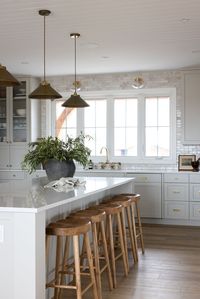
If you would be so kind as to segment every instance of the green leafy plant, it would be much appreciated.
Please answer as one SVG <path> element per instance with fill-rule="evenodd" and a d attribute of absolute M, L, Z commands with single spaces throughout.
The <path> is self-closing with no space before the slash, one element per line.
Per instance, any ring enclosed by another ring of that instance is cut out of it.
<path fill-rule="evenodd" d="M 88 163 L 91 151 L 88 147 L 85 146 L 84 142 L 86 138 L 91 140 L 91 137 L 87 135 L 82 134 L 75 138 L 67 137 L 67 141 L 65 142 L 61 140 L 56 137 L 54 138 L 50 136 L 46 138 L 42 138 L 38 141 L 29 143 L 29 149 L 22 162 L 22 169 L 27 170 L 30 174 L 37 169 L 40 164 L 44 165 L 47 160 L 51 159 L 55 159 L 61 161 L 69 161 L 73 160 L 79 163 L 85 167 Z"/>

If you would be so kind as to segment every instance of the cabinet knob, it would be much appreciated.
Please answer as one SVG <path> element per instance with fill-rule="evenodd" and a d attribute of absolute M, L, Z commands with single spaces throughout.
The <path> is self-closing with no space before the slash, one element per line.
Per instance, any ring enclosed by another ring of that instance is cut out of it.
<path fill-rule="evenodd" d="M 182 209 L 174 208 L 173 211 L 176 212 L 180 212 L 181 210 Z"/>

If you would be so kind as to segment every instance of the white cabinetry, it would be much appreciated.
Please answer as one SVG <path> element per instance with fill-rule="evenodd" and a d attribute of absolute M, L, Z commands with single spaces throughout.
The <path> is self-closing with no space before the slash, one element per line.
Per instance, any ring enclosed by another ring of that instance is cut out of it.
<path fill-rule="evenodd" d="M 31 78 L 27 78 L 17 77 L 21 84 L 19 86 L 11 87 L 0 87 L 0 169 L 21 169 L 21 162 L 24 156 L 27 151 L 27 144 L 28 142 L 36 140 L 36 138 L 40 136 L 40 104 L 38 100 L 30 100 L 28 97 L 29 92 L 35 87 L 36 81 Z"/>
<path fill-rule="evenodd" d="M 184 122 L 183 127 L 184 131 L 183 134 L 184 138 L 183 143 L 188 144 L 199 144 L 200 142 L 200 119 L 199 115 L 200 107 L 200 72 L 198 71 L 189 71 L 184 74 L 184 109 L 183 113 L 184 117 Z"/>
<path fill-rule="evenodd" d="M 135 191 L 135 192 L 140 194 L 141 195 L 140 208 L 141 212 L 141 216 L 147 218 L 162 218 L 161 207 L 161 174 L 149 174 L 133 173 L 127 172 L 126 176 L 129 177 L 135 177 L 134 185 Z"/>
<path fill-rule="evenodd" d="M 189 219 L 189 190 L 188 186 L 189 180 L 189 175 L 180 173 L 178 174 L 174 174 L 170 173 L 172 174 L 165 174 L 163 175 L 164 187 L 164 218 L 167 219 Z"/>
<path fill-rule="evenodd" d="M 193 220 L 200 220 L 200 174 L 190 174 L 190 219 Z"/>

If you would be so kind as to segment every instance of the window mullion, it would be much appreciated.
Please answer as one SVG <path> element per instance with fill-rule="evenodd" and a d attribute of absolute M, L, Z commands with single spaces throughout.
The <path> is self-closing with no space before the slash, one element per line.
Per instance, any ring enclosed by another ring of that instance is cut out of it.
<path fill-rule="evenodd" d="M 138 151 L 137 149 L 138 154 L 138 156 L 137 154 L 139 160 L 143 159 L 145 155 L 145 99 L 144 95 L 139 95 L 138 98 L 138 131 L 137 129 L 138 137 Z"/>
<path fill-rule="evenodd" d="M 113 160 L 114 154 L 114 98 L 112 96 L 108 96 L 107 99 L 107 134 L 107 147 L 109 150 L 110 158 L 108 159 Z"/>

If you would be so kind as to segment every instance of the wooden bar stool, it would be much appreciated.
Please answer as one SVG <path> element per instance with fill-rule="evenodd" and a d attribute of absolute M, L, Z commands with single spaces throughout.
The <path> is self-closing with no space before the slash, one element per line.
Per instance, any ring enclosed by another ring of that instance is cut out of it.
<path fill-rule="evenodd" d="M 128 255 L 128 246 L 127 237 L 130 241 L 131 249 L 133 257 L 135 264 L 138 260 L 138 258 L 136 246 L 136 231 L 133 227 L 132 220 L 132 209 L 131 211 L 132 202 L 131 198 L 128 197 L 123 195 L 117 195 L 108 200 L 110 201 L 109 202 L 115 203 L 117 202 L 122 205 L 123 208 L 121 218 L 122 216 L 122 225 L 123 233 L 125 248 L 127 259 L 127 264 L 129 264 Z M 127 222 L 127 226 L 126 228 L 126 224 Z"/>
<path fill-rule="evenodd" d="M 96 210 L 88 209 L 90 210 L 85 209 L 87 210 L 83 210 L 70 214 L 70 217 L 76 218 L 78 222 L 80 218 L 81 219 L 89 219 L 90 222 L 91 220 L 92 228 L 92 245 L 94 257 L 95 271 L 95 273 L 99 298 L 100 299 L 102 298 L 101 273 L 102 274 L 106 269 L 107 271 L 109 286 L 110 290 L 114 289 L 113 288 L 112 274 L 111 271 L 107 245 L 105 230 L 105 225 L 104 220 L 105 222 L 106 215 L 105 211 L 94 209 Z M 100 261 L 101 261 L 103 260 L 105 261 L 104 265 L 101 265 Z"/>
<path fill-rule="evenodd" d="M 133 228 L 135 225 L 136 235 L 136 239 L 139 239 L 141 247 L 142 253 L 143 255 L 145 252 L 143 236 L 142 226 L 140 214 L 139 202 L 140 200 L 140 194 L 124 193 L 119 195 L 125 196 L 131 199 L 132 203 L 131 208 L 132 206 L 132 214 Z M 135 215 L 137 219 L 137 226 L 136 228 L 135 221 Z M 135 211 L 137 213 L 134 213 L 134 209 Z M 137 242 L 136 245 L 137 247 Z"/>
<path fill-rule="evenodd" d="M 128 268 L 125 250 L 122 228 L 121 214 L 123 209 L 121 205 L 117 203 L 111 204 L 113 203 L 102 203 L 94 207 L 89 208 L 88 210 L 93 209 L 100 209 L 104 211 L 105 211 L 107 217 L 106 222 L 107 242 L 109 250 L 111 261 L 113 284 L 113 285 L 115 289 L 117 284 L 116 277 L 116 261 L 122 256 L 125 275 L 126 277 L 128 274 Z M 118 254 L 115 252 L 114 239 L 113 228 L 113 224 L 114 220 L 116 220 L 116 224 L 119 235 L 120 251 Z"/>
<path fill-rule="evenodd" d="M 62 298 L 61 297 L 62 290 L 67 289 L 71 289 L 76 291 L 76 295 L 77 299 L 82 299 L 83 294 L 90 288 L 92 287 L 93 291 L 93 298 L 98 299 L 92 256 L 89 238 L 88 234 L 91 229 L 91 222 L 86 219 L 79 219 L 79 222 L 75 219 L 69 218 L 71 219 L 65 219 L 64 224 L 61 220 L 54 223 L 49 224 L 46 229 L 46 253 L 48 259 L 49 252 L 49 248 L 50 238 L 55 235 L 57 240 L 56 251 L 56 256 L 55 275 L 52 281 L 48 282 L 46 286 L 50 288 L 54 288 L 54 299 Z M 81 272 L 80 267 L 80 256 L 79 241 L 80 236 L 84 237 L 87 257 L 89 266 L 89 273 Z M 74 260 L 73 267 L 66 264 L 66 251 L 64 257 L 62 257 L 63 245 L 63 239 L 66 240 L 66 237 L 68 241 L 71 237 L 73 241 L 73 254 Z M 81 279 L 81 275 L 84 275 L 90 278 L 90 282 L 82 289 Z M 68 275 L 73 275 L 74 279 L 68 284 L 64 282 L 63 276 Z"/>

